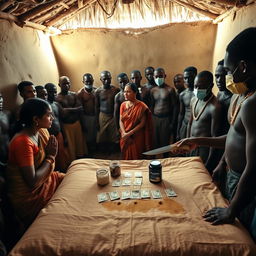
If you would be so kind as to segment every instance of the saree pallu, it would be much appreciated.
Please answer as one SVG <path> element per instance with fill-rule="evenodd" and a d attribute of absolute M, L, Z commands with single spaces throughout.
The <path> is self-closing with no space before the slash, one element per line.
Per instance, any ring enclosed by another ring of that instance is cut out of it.
<path fill-rule="evenodd" d="M 8 195 L 9 197 L 15 212 L 20 219 L 26 226 L 31 224 L 39 212 L 48 202 L 51 198 L 64 177 L 64 174 L 57 172 L 53 171 L 55 167 L 55 163 L 51 164 L 51 172 L 46 176 L 41 181 L 36 184 L 34 188 L 30 188 L 25 182 L 19 167 L 13 163 L 9 162 L 7 168 L 6 172 L 8 189 Z M 48 131 L 42 128 L 39 132 L 39 150 L 35 156 L 34 154 L 34 162 L 35 170 L 39 168 L 42 164 L 45 158 L 45 153 L 44 149 L 48 143 L 49 135 Z"/>
<path fill-rule="evenodd" d="M 142 101 L 137 101 L 132 108 L 126 108 L 126 102 L 123 102 L 120 107 L 120 117 L 122 122 L 124 126 L 125 132 L 128 132 L 136 127 L 140 122 L 140 121 L 145 113 L 146 119 L 145 126 L 135 133 L 126 139 L 120 139 L 120 144 L 122 155 L 122 159 L 127 160 L 131 160 L 142 159 L 143 157 L 142 153 L 152 148 L 153 127 L 152 126 L 152 116 L 150 111 L 146 105 Z"/>

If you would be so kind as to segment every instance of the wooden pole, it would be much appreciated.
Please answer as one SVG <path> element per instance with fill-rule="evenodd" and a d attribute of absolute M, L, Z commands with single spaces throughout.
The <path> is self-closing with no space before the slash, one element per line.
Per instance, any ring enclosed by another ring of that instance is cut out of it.
<path fill-rule="evenodd" d="M 19 19 L 24 21 L 28 20 L 33 17 L 39 14 L 44 11 L 46 11 L 50 9 L 54 6 L 58 4 L 64 0 L 53 0 L 39 5 L 38 5 L 34 8 L 18 16 Z"/>
<path fill-rule="evenodd" d="M 74 4 L 76 5 L 74 5 L 67 10 L 63 10 L 62 12 L 58 13 L 59 14 L 52 19 L 44 24 L 46 26 L 51 26 L 58 22 L 60 20 L 64 18 L 64 17 L 69 15 L 78 9 L 77 3 Z"/>
<path fill-rule="evenodd" d="M 14 3 L 16 1 L 11 0 L 11 1 L 4 2 L 1 4 L 0 5 L 0 11 L 2 11 Z"/>
<path fill-rule="evenodd" d="M 55 28 L 52 29 L 43 25 L 42 25 L 28 21 L 24 22 L 20 21 L 17 17 L 11 14 L 3 12 L 0 12 L 0 19 L 4 19 L 13 22 L 19 26 L 22 27 L 24 26 L 33 28 L 34 29 L 41 30 L 45 32 L 47 32 L 51 34 L 61 33 L 61 31 Z"/>
<path fill-rule="evenodd" d="M 78 9 L 80 8 L 78 8 L 68 15 L 63 17 L 62 16 L 62 21 L 60 18 L 58 21 L 60 20 L 62 22 L 58 24 L 57 28 L 58 28 L 63 24 L 72 18 L 72 17 L 80 12 L 85 9 L 89 7 L 89 5 L 97 1 L 95 0 L 87 0 L 87 1 L 82 8 Z M 52 24 L 52 25 L 56 25 L 54 24 L 56 23 Z"/>
<path fill-rule="evenodd" d="M 55 9 L 50 12 L 43 12 L 45 13 L 41 15 L 33 18 L 32 17 L 31 21 L 37 23 L 42 23 L 50 19 L 51 17 L 52 19 L 53 14 L 52 16 L 52 12 L 56 13 L 56 14 L 63 10 L 63 6 L 61 6 Z"/>
<path fill-rule="evenodd" d="M 212 19 L 215 19 L 219 16 L 216 14 L 212 13 L 208 11 L 203 10 L 189 4 L 181 1 L 179 0 L 173 0 L 173 2 L 178 3 L 176 4 L 181 5 L 186 8 L 192 10 L 190 11 L 197 12 L 199 14 L 206 16 Z"/>

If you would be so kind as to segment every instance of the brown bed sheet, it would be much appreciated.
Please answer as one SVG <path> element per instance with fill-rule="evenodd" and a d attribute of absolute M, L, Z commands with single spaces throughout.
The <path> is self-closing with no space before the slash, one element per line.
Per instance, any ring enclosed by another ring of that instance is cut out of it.
<path fill-rule="evenodd" d="M 99 167 L 109 167 L 109 160 L 83 159 L 74 161 L 71 165 L 65 178 L 53 197 L 11 252 L 9 256 L 23 255 L 30 256 L 48 255 L 46 256 L 57 255 L 77 256 L 84 255 L 116 255 L 129 256 L 136 255 L 140 256 L 145 255 L 179 255 L 198 256 L 205 255 L 209 256 L 256 255 L 255 245 L 248 233 L 237 220 L 234 224 L 214 226 L 204 221 L 201 216 L 206 210 L 216 206 L 227 206 L 226 202 L 222 197 L 219 191 L 211 181 L 211 178 L 198 157 L 189 158 L 170 158 L 161 160 L 163 168 L 163 183 L 156 185 L 148 182 L 148 160 L 121 161 L 122 172 L 127 171 L 143 171 L 143 183 L 141 188 L 160 189 L 164 199 L 132 200 L 121 200 L 109 202 L 97 203 L 97 193 L 133 189 L 125 187 L 112 188 L 111 183 L 103 188 L 97 185 L 95 172 Z M 170 199 L 165 196 L 164 189 L 171 186 L 179 196 Z"/>

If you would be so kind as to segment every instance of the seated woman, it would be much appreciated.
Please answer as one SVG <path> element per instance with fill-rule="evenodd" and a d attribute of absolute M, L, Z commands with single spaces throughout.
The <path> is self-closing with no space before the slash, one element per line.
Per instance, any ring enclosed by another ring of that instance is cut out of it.
<path fill-rule="evenodd" d="M 136 99 L 137 88 L 136 84 L 132 83 L 128 83 L 125 87 L 124 92 L 124 96 L 126 101 L 121 104 L 120 109 L 120 128 L 121 134 L 120 145 L 123 159 L 127 160 L 142 159 L 143 157 L 142 153 L 145 151 L 150 150 L 152 145 L 152 120 L 151 113 L 146 104 Z"/>
<path fill-rule="evenodd" d="M 9 145 L 9 158 L 6 171 L 8 196 L 17 215 L 26 227 L 31 224 L 39 212 L 47 203 L 51 198 L 64 177 L 64 174 L 54 171 L 55 163 L 55 159 L 58 147 L 56 138 L 53 136 L 49 136 L 47 129 L 51 127 L 52 121 L 53 119 L 51 107 L 47 101 L 37 98 L 27 99 L 22 106 L 20 112 L 20 121 L 22 129 L 12 139 Z"/>

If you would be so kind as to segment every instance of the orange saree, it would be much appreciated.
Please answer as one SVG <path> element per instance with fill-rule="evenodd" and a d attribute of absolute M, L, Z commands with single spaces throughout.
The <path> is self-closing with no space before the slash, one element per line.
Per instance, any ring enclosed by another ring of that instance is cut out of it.
<path fill-rule="evenodd" d="M 123 102 L 120 107 L 120 118 L 123 123 L 125 131 L 128 132 L 138 125 L 141 119 L 144 114 L 146 115 L 146 121 L 145 126 L 135 133 L 126 139 L 120 139 L 120 144 L 122 155 L 122 159 L 127 160 L 131 160 L 142 159 L 143 157 L 142 153 L 146 151 L 151 149 L 152 143 L 152 118 L 151 113 L 147 106 L 142 101 L 137 101 L 132 108 L 126 108 L 126 102 Z"/>
<path fill-rule="evenodd" d="M 18 217 L 22 220 L 25 225 L 30 225 L 39 212 L 48 202 L 53 195 L 59 185 L 64 178 L 64 174 L 54 171 L 55 164 L 51 164 L 51 171 L 48 176 L 47 176 L 37 184 L 35 188 L 31 189 L 25 182 L 20 171 L 20 165 L 24 166 L 26 162 L 25 158 L 29 159 L 28 163 L 31 158 L 36 169 L 41 165 L 45 158 L 45 153 L 44 149 L 47 144 L 49 137 L 49 133 L 44 129 L 39 130 L 39 146 L 32 145 L 27 136 L 19 134 L 14 137 L 10 143 L 9 148 L 9 160 L 6 172 L 8 191 L 8 195 L 15 211 Z M 30 154 L 24 153 L 24 156 L 21 155 L 26 148 L 32 148 L 32 153 Z"/>

